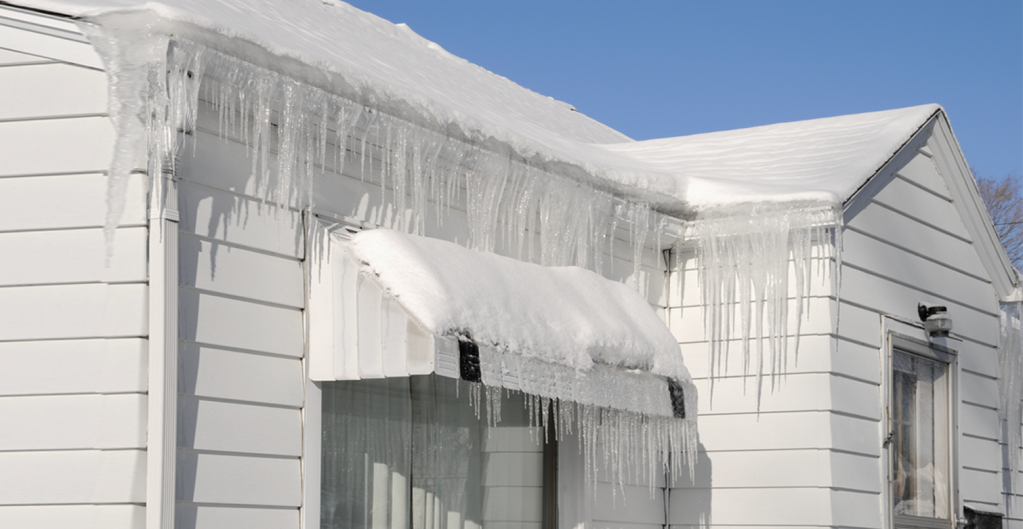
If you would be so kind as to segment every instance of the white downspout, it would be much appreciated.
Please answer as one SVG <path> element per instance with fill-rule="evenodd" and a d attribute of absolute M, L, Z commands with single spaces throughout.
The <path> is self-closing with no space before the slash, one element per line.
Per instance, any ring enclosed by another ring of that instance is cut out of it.
<path fill-rule="evenodd" d="M 149 338 L 148 415 L 146 529 L 174 529 L 175 519 L 176 460 L 177 453 L 178 349 L 178 220 L 176 185 L 170 174 L 160 178 L 151 180 L 154 185 L 164 186 L 163 193 L 150 193 L 151 197 L 163 197 L 163 204 L 151 203 L 149 218 L 149 315 L 148 320 Z"/>

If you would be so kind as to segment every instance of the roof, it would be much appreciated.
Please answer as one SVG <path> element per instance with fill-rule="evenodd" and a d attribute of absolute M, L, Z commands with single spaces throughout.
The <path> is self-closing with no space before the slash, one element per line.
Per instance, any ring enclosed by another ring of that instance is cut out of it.
<path fill-rule="evenodd" d="M 402 24 L 396 25 L 336 0 L 12 0 L 18 5 L 83 18 L 116 30 L 117 24 L 140 24 L 139 19 L 111 16 L 130 12 L 143 17 L 152 30 L 188 36 L 200 34 L 219 49 L 255 63 L 294 61 L 303 66 L 286 72 L 304 82 L 324 82 L 321 74 L 335 75 L 358 100 L 405 118 L 491 147 L 503 145 L 543 167 L 574 166 L 583 170 L 570 171 L 665 211 L 712 208 L 746 202 L 844 201 L 878 170 L 940 107 L 935 105 L 782 124 L 731 131 L 638 142 L 578 112 L 569 105 L 531 91 L 443 50 Z"/>
<path fill-rule="evenodd" d="M 652 170 L 684 177 L 687 184 L 686 200 L 695 207 L 741 202 L 814 200 L 841 203 L 847 200 L 896 153 L 941 107 L 930 104 L 900 109 L 769 125 L 750 128 L 605 146 L 609 150 L 643 161 Z"/>

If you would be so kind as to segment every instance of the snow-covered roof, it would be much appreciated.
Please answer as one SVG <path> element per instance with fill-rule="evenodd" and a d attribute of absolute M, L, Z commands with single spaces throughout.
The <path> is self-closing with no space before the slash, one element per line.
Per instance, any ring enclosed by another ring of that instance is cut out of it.
<path fill-rule="evenodd" d="M 572 368 L 581 372 L 598 365 L 645 371 L 682 381 L 690 378 L 683 361 L 678 343 L 651 307 L 634 289 L 578 267 L 545 267 L 490 253 L 472 251 L 447 241 L 403 234 L 393 230 L 370 230 L 354 235 L 348 247 L 348 251 L 406 311 L 434 335 L 469 335 L 475 342 Z"/>
<path fill-rule="evenodd" d="M 745 202 L 815 200 L 834 202 L 846 200 L 940 107 L 933 105 L 674 138 L 636 142 L 560 102 L 531 91 L 443 50 L 402 24 L 395 24 L 336 0 L 12 0 L 17 5 L 83 18 L 101 24 L 116 25 L 118 13 L 136 13 L 155 31 L 194 36 L 199 33 L 222 50 L 258 64 L 281 57 L 304 66 L 287 71 L 301 81 L 325 83 L 323 73 L 340 78 L 347 91 L 361 102 L 483 145 L 506 145 L 523 157 L 548 167 L 580 167 L 588 178 L 666 211 L 709 208 Z M 251 43 L 265 50 L 257 53 Z"/>
<path fill-rule="evenodd" d="M 697 207 L 716 206 L 739 202 L 814 200 L 832 202 L 845 202 L 941 108 L 937 105 L 930 104 L 900 109 L 786 123 L 734 130 L 603 146 L 608 150 L 643 161 L 650 170 L 683 177 L 687 186 L 685 196 L 689 204 Z"/>

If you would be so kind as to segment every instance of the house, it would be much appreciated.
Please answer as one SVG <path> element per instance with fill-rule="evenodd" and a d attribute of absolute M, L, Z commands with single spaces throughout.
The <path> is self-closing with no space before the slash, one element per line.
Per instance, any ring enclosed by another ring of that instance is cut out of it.
<path fill-rule="evenodd" d="M 935 105 L 638 143 L 560 103 L 471 65 L 410 31 L 339 2 L 230 1 L 19 0 L 0 4 L 0 471 L 0 525 L 7 527 L 694 527 L 698 526 L 953 527 L 960 522 L 1023 525 L 1017 502 L 1018 436 L 1004 436 L 999 414 L 1020 400 L 999 361 L 1016 351 L 1002 344 L 1001 303 L 1020 302 L 1019 278 L 1001 250 L 943 109 Z"/>

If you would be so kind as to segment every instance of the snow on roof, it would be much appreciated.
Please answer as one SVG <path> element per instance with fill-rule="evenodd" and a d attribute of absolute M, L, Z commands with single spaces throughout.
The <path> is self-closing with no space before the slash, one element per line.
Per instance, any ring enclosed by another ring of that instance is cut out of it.
<path fill-rule="evenodd" d="M 941 108 L 933 104 L 900 109 L 769 125 L 743 129 L 604 146 L 608 150 L 641 160 L 650 170 L 682 176 L 687 181 L 686 200 L 697 208 L 749 202 L 811 200 L 838 203 L 846 201 Z"/>
<path fill-rule="evenodd" d="M 494 345 L 523 356 L 540 359 L 585 371 L 596 364 L 647 371 L 681 381 L 690 379 L 677 342 L 647 302 L 633 289 L 578 267 L 545 267 L 489 253 L 472 251 L 453 243 L 381 229 L 362 232 L 353 236 L 347 250 L 409 314 L 435 335 L 468 334 L 477 343 Z"/>
<path fill-rule="evenodd" d="M 333 73 L 355 88 L 365 102 L 423 118 L 448 131 L 458 131 L 486 144 L 496 139 L 527 158 L 579 167 L 602 184 L 637 197 L 665 211 L 678 211 L 687 207 L 703 209 L 745 202 L 816 200 L 831 202 L 847 200 L 940 107 L 932 105 L 673 138 L 637 142 L 551 98 L 540 95 L 447 52 L 402 24 L 396 25 L 337 0 L 13 0 L 19 5 L 88 19 L 104 24 L 104 16 L 120 13 L 147 13 L 161 19 L 151 25 L 190 34 L 179 23 L 186 23 L 223 37 L 252 42 L 276 56 L 294 59 L 316 71 Z M 265 59 L 244 56 L 252 50 L 240 45 L 230 51 L 255 62 Z"/>
<path fill-rule="evenodd" d="M 475 129 L 504 141 L 521 143 L 529 140 L 538 148 L 550 141 L 570 140 L 585 143 L 629 142 L 629 137 L 576 111 L 571 105 L 537 93 L 449 53 L 435 43 L 421 37 L 405 24 L 395 24 L 339 1 L 302 0 L 12 0 L 19 5 L 104 23 L 103 17 L 120 13 L 148 13 L 171 23 L 165 29 L 175 29 L 173 23 L 187 23 L 231 39 L 240 39 L 254 43 L 275 55 L 296 60 L 320 70 L 338 74 L 378 104 L 396 100 L 410 105 L 447 125 L 451 123 Z"/>

